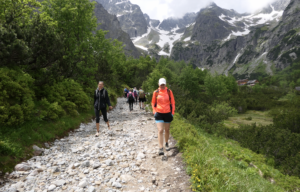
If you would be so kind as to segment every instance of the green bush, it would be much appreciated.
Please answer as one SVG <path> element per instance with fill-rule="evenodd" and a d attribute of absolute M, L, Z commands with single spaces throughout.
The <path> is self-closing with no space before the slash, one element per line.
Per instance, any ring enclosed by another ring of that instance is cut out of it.
<path fill-rule="evenodd" d="M 75 104 L 77 109 L 85 111 L 91 108 L 91 101 L 87 95 L 83 90 L 80 84 L 71 79 L 65 79 L 65 80 L 56 84 L 52 86 L 46 87 L 45 92 L 45 96 L 49 102 L 53 103 L 56 102 L 60 105 L 64 104 L 65 108 L 67 103 L 68 104 L 73 105 L 68 107 L 67 111 L 71 109 L 72 107 L 72 111 L 76 109 L 72 106 L 74 105 L 70 103 L 71 102 Z M 66 103 L 65 104 L 64 102 L 66 101 L 70 101 Z"/>
<path fill-rule="evenodd" d="M 286 109 L 282 111 L 273 118 L 274 123 L 276 126 L 277 127 L 281 129 L 287 129 L 294 133 L 300 133 L 300 109 L 298 108 L 289 108 L 291 109 Z"/>
<path fill-rule="evenodd" d="M 229 102 L 231 106 L 235 108 L 238 112 L 239 113 L 245 113 L 247 110 L 247 104 L 244 98 L 242 97 L 232 97 Z"/>
<path fill-rule="evenodd" d="M 206 93 L 210 96 L 214 98 L 220 98 L 227 99 L 229 90 L 228 89 L 226 85 L 222 76 L 217 76 L 215 77 L 210 74 L 207 74 L 204 80 L 205 90 L 206 88 Z"/>
<path fill-rule="evenodd" d="M 242 147 L 248 148 L 257 153 L 266 155 L 269 158 L 275 159 L 274 160 L 275 167 L 282 171 L 282 172 L 286 174 L 300 176 L 300 167 L 298 163 L 300 159 L 299 149 L 300 147 L 299 140 L 300 142 L 300 134 L 292 133 L 290 130 L 276 127 L 276 122 L 274 125 L 262 126 L 257 126 L 256 124 L 250 125 L 242 125 L 237 129 L 233 129 L 223 126 L 213 127 L 211 132 L 220 135 L 226 136 L 228 138 L 233 139 L 239 142 Z"/>
<path fill-rule="evenodd" d="M 25 73 L 5 68 L 0 68 L 0 93 L 1 91 L 0 100 L 0 124 L 9 126 L 22 124 L 25 120 L 30 120 L 34 111 L 35 106 L 33 101 L 34 97 L 34 93 L 32 90 L 32 85 L 34 81 L 31 76 Z"/>
<path fill-rule="evenodd" d="M 248 117 L 246 117 L 245 120 L 247 120 L 251 121 L 252 119 L 252 117 L 250 116 Z"/>
<path fill-rule="evenodd" d="M 209 106 L 209 110 L 211 114 L 211 118 L 212 118 L 216 119 L 211 122 L 219 122 L 223 120 L 228 119 L 228 117 L 232 116 L 236 114 L 237 114 L 237 110 L 232 107 L 226 102 L 222 102 L 220 103 L 214 103 L 210 108 Z"/>
<path fill-rule="evenodd" d="M 48 110 L 48 115 L 47 115 L 50 119 L 54 120 L 57 119 L 62 116 L 65 115 L 65 112 L 60 105 L 59 106 L 57 102 L 53 102 L 55 103 L 50 104 L 49 111 Z"/>
<path fill-rule="evenodd" d="M 70 101 L 64 101 L 61 105 L 62 107 L 69 115 L 74 116 L 78 116 L 78 110 L 77 112 L 76 107 L 75 103 L 74 103 Z"/>
<path fill-rule="evenodd" d="M 57 102 L 50 103 L 46 98 L 43 98 L 39 103 L 39 110 L 40 108 L 39 114 L 38 114 L 41 119 L 48 119 L 55 120 L 62 116 L 66 114 L 65 112 L 60 105 L 59 106 Z"/>

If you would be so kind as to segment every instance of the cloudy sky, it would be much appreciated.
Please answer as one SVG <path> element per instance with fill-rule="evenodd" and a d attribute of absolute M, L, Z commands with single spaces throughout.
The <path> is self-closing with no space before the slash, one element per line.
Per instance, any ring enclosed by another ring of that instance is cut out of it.
<path fill-rule="evenodd" d="M 138 4 L 141 8 L 143 12 L 148 14 L 152 19 L 157 19 L 162 20 L 169 17 L 179 17 L 183 16 L 186 12 L 197 12 L 203 7 L 207 6 L 212 0 L 129 0 L 134 4 Z M 266 5 L 275 0 L 213 0 L 217 5 L 223 8 L 229 9 L 233 9 L 240 13 L 248 12 L 252 12 Z"/>

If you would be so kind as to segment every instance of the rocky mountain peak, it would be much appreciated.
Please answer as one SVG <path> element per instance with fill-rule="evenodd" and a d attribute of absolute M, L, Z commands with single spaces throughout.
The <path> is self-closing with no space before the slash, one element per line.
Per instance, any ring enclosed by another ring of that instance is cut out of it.
<path fill-rule="evenodd" d="M 291 0 L 278 0 L 274 2 L 273 1 L 272 5 L 276 11 L 281 11 L 285 10 L 285 9 L 289 4 Z"/>
<path fill-rule="evenodd" d="M 148 14 L 144 14 L 144 16 L 147 22 L 147 26 L 150 27 L 157 27 L 160 23 L 160 21 L 159 20 L 151 19 L 149 15 Z"/>
<path fill-rule="evenodd" d="M 260 13 L 269 14 L 273 12 L 274 11 L 282 11 L 286 8 L 290 1 L 291 0 L 278 0 L 272 3 L 267 5 L 261 9 L 255 12 L 256 14 Z"/>
<path fill-rule="evenodd" d="M 129 34 L 130 37 L 135 37 L 140 36 L 146 33 L 147 31 L 147 25 L 148 25 L 143 13 L 138 5 L 133 4 L 128 0 L 95 0 L 99 3 L 102 4 L 105 9 L 111 14 L 116 15 L 118 19 L 120 22 L 121 27 L 125 32 Z"/>
<path fill-rule="evenodd" d="M 121 29 L 120 23 L 115 15 L 112 15 L 108 13 L 100 3 L 96 2 L 95 8 L 94 10 L 95 16 L 97 19 L 98 26 L 97 29 L 98 30 L 102 29 L 109 32 L 104 36 L 107 38 L 116 39 L 123 43 L 124 47 L 124 51 L 126 55 L 131 56 L 137 58 L 141 55 L 134 45 L 133 44 L 128 34 Z"/>
<path fill-rule="evenodd" d="M 193 12 L 189 13 L 187 13 L 182 17 L 181 18 L 171 17 L 164 20 L 163 20 L 159 26 L 159 29 L 167 31 L 171 31 L 173 29 L 177 29 L 184 28 L 188 25 L 195 22 L 195 18 L 197 17 L 197 14 Z"/>
<path fill-rule="evenodd" d="M 186 42 L 181 41 L 174 44 L 171 54 L 171 58 L 175 60 L 182 60 L 189 62 L 198 67 L 206 68 L 213 72 L 221 74 L 231 74 L 238 78 L 256 78 L 263 75 L 273 75 L 276 69 L 282 69 L 288 66 L 294 62 L 300 61 L 300 45 L 299 30 L 300 20 L 298 19 L 300 14 L 299 8 L 300 4 L 299 0 L 291 0 L 288 5 L 289 0 L 278 0 L 260 10 L 251 14 L 240 14 L 234 11 L 220 8 L 216 6 L 213 7 L 209 6 L 201 10 L 196 19 L 196 23 L 193 28 L 191 41 Z"/>

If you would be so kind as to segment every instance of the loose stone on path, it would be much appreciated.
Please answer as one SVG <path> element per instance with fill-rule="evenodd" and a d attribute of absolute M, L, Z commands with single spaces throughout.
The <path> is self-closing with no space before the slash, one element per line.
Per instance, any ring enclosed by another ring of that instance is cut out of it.
<path fill-rule="evenodd" d="M 130 114 L 128 105 L 125 98 L 119 98 L 118 103 L 114 110 L 109 112 L 108 117 L 113 133 L 111 136 L 103 119 L 100 120 L 100 132 L 99 137 L 95 137 L 96 128 L 95 120 L 87 124 L 81 124 L 79 129 L 69 133 L 69 136 L 61 139 L 57 139 L 52 143 L 45 143 L 45 149 L 41 148 L 37 146 L 33 146 L 36 156 L 15 166 L 15 171 L 9 174 L 5 184 L 0 187 L 0 191 L 17 191 L 24 192 L 28 191 L 41 192 L 53 191 L 88 192 L 110 191 L 113 192 L 125 191 L 129 192 L 142 191 L 190 191 L 189 177 L 185 173 L 181 158 L 179 153 L 175 156 L 170 156 L 172 151 L 166 153 L 167 161 L 162 161 L 162 156 L 158 156 L 157 129 L 153 118 L 153 114 L 140 110 L 138 105 L 134 105 L 134 110 Z"/>

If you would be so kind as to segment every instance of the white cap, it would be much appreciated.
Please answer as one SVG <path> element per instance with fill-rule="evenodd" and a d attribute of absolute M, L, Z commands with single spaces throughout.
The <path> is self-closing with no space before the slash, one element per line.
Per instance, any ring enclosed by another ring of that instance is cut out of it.
<path fill-rule="evenodd" d="M 161 84 L 165 84 L 166 86 L 166 79 L 164 78 L 160 78 L 159 81 L 159 87 Z"/>

